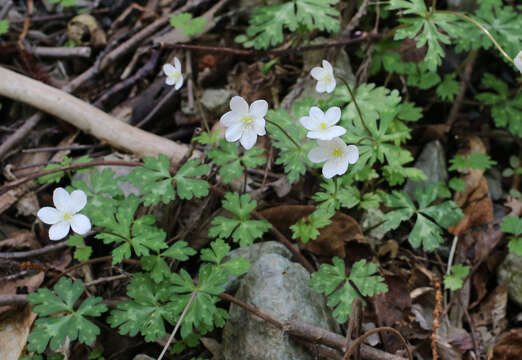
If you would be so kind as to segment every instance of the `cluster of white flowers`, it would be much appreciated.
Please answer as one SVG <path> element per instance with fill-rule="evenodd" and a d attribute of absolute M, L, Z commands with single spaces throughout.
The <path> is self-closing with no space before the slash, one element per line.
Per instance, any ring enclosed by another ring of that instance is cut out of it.
<path fill-rule="evenodd" d="M 53 202 L 55 207 L 44 207 L 39 210 L 37 214 L 38 218 L 44 223 L 52 225 L 49 230 L 49 238 L 52 240 L 60 240 L 67 236 L 71 228 L 75 232 L 81 235 L 85 234 L 91 230 L 91 223 L 88 217 L 82 214 L 78 214 L 85 206 L 87 202 L 87 196 L 82 190 L 76 190 L 69 194 L 64 188 L 56 188 L 53 193 Z"/>

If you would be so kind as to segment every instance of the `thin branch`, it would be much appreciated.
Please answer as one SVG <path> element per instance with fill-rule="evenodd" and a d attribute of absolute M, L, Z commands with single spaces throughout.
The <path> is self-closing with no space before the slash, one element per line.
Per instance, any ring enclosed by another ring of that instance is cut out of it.
<path fill-rule="evenodd" d="M 362 343 L 366 338 L 376 333 L 386 331 L 391 332 L 398 336 L 403 344 L 407 352 L 409 360 L 413 360 L 413 358 L 407 342 L 400 332 L 393 328 L 389 327 L 380 327 L 368 331 L 354 341 L 344 355 L 343 360 L 348 360 L 351 355 Z"/>
<path fill-rule="evenodd" d="M 45 255 L 51 252 L 57 251 L 68 247 L 65 241 L 54 245 L 51 245 L 38 249 L 26 251 L 12 252 L 0 252 L 0 258 L 7 259 L 20 259 L 39 256 Z"/>

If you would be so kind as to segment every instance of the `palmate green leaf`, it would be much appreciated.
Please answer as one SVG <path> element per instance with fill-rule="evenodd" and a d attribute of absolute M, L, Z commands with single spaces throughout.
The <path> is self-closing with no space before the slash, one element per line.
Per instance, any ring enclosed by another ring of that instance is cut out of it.
<path fill-rule="evenodd" d="M 353 264 L 353 266 L 349 276 L 346 276 L 344 261 L 337 257 L 332 258 L 333 265 L 326 264 L 322 264 L 319 270 L 311 276 L 309 286 L 320 293 L 325 294 L 328 298 L 327 306 L 334 308 L 333 317 L 340 323 L 345 323 L 351 311 L 351 306 L 354 300 L 360 297 L 349 281 L 350 279 L 355 285 L 363 296 L 371 296 L 385 292 L 389 289 L 384 282 L 384 278 L 376 274 L 378 270 L 377 265 L 361 260 Z"/>
<path fill-rule="evenodd" d="M 192 36 L 196 34 L 201 33 L 204 29 L 206 22 L 205 18 L 200 17 L 192 18 L 192 15 L 189 13 L 182 13 L 178 14 L 171 15 L 170 19 L 170 24 L 175 28 L 180 28 L 183 34 L 188 36 Z"/>
<path fill-rule="evenodd" d="M 207 181 L 200 179 L 193 179 L 192 177 L 202 176 L 207 174 L 210 170 L 210 165 L 204 164 L 200 164 L 200 159 L 193 159 L 186 162 L 177 172 L 173 179 L 175 180 L 178 194 L 181 199 L 191 200 L 194 197 L 198 198 L 208 196 L 210 185 Z"/>
<path fill-rule="evenodd" d="M 227 315 L 220 311 L 215 305 L 220 299 L 216 296 L 225 291 L 223 286 L 228 279 L 227 273 L 222 269 L 216 266 L 209 264 L 203 264 L 199 270 L 197 287 L 193 282 L 190 276 L 186 271 L 182 269 L 179 274 L 173 274 L 171 281 L 173 285 L 172 290 L 176 294 L 176 298 L 180 300 L 180 307 L 184 308 L 195 291 L 197 292 L 181 324 L 181 334 L 183 338 L 194 332 L 194 328 L 199 329 L 206 327 L 211 329 L 215 326 L 222 326 Z"/>
<path fill-rule="evenodd" d="M 166 335 L 164 319 L 174 325 L 177 317 L 182 309 L 180 300 L 175 299 L 169 303 L 166 302 L 171 298 L 171 293 L 164 291 L 169 284 L 165 282 L 158 284 L 152 280 L 148 274 L 136 273 L 127 288 L 127 295 L 132 299 L 118 304 L 117 308 L 111 311 L 107 321 L 113 328 L 119 327 L 119 334 L 124 335 L 135 336 L 140 332 L 145 338 L 145 340 L 151 342 Z"/>
<path fill-rule="evenodd" d="M 340 209 L 341 207 L 349 209 L 355 207 L 360 201 L 360 194 L 357 188 L 341 181 L 336 192 L 335 182 L 336 180 L 327 179 L 320 185 L 325 191 L 316 192 L 312 198 L 315 201 L 320 202 L 318 207 L 329 210 L 333 212 Z"/>
<path fill-rule="evenodd" d="M 240 195 L 237 193 L 227 193 L 222 203 L 224 208 L 234 214 L 237 218 L 231 218 L 220 216 L 213 219 L 211 223 L 214 226 L 209 229 L 209 236 L 215 238 L 225 239 L 232 236 L 233 241 L 238 242 L 241 247 L 251 245 L 256 239 L 261 237 L 272 226 L 265 220 L 250 220 L 250 213 L 257 207 L 257 202 L 251 199 L 250 195 L 246 194 Z"/>
<path fill-rule="evenodd" d="M 314 240 L 320 235 L 319 229 L 328 225 L 331 223 L 331 218 L 336 212 L 331 208 L 318 208 L 311 214 L 301 219 L 295 224 L 289 227 L 293 231 L 292 238 L 295 239 L 300 239 L 303 243 L 307 243 L 310 240 Z"/>
<path fill-rule="evenodd" d="M 121 180 L 127 181 L 140 188 L 141 193 L 144 197 L 144 202 L 145 206 L 148 206 L 156 204 L 160 201 L 166 204 L 175 199 L 175 194 L 170 173 L 170 162 L 168 157 L 163 154 L 159 154 L 157 159 L 150 157 L 144 159 L 144 166 L 137 167 L 129 174 L 121 178 Z"/>
<path fill-rule="evenodd" d="M 451 269 L 451 274 L 444 275 L 444 283 L 445 287 L 453 291 L 460 289 L 463 285 L 463 280 L 468 274 L 470 270 L 469 266 L 458 264 L 460 265 L 454 265 Z"/>
<path fill-rule="evenodd" d="M 120 245 L 112 251 L 113 260 L 113 264 L 119 263 L 125 258 L 130 258 L 133 249 L 137 256 L 146 256 L 150 255 L 150 250 L 158 251 L 167 247 L 165 242 L 166 234 L 164 231 L 154 226 L 155 220 L 153 215 L 146 215 L 135 220 L 134 215 L 139 204 L 139 200 L 135 195 L 131 194 L 117 209 L 116 213 L 103 219 L 99 224 L 105 227 L 102 232 L 98 233 L 95 237 L 103 240 L 105 244 L 116 243 Z"/>
<path fill-rule="evenodd" d="M 471 17 L 483 25 L 509 55 L 513 57 L 519 52 L 522 47 L 522 40 L 519 34 L 522 24 L 522 20 L 517 11 L 510 5 L 504 6 L 503 0 L 480 0 L 478 8 Z M 457 51 L 462 51 L 475 50 L 480 48 L 487 49 L 493 49 L 494 45 L 488 36 L 480 29 L 474 25 L 468 22 L 462 22 L 458 29 L 460 36 L 456 37 Z"/>
<path fill-rule="evenodd" d="M 338 0 L 293 0 L 279 5 L 261 6 L 255 8 L 249 21 L 249 26 L 247 30 L 248 37 L 242 40 L 246 45 L 251 46 L 257 49 L 265 49 L 271 46 L 275 46 L 283 41 L 283 33 L 285 29 L 294 31 L 300 26 L 304 26 L 308 31 L 317 30 L 332 32 L 338 32 L 340 27 L 339 17 L 340 13 L 332 6 L 338 3 Z M 245 41 L 250 37 L 251 41 Z"/>
<path fill-rule="evenodd" d="M 428 49 L 424 61 L 428 70 L 434 72 L 441 63 L 441 60 L 444 55 L 444 51 L 440 43 L 446 44 L 450 44 L 450 38 L 447 34 L 454 34 L 457 27 L 454 25 L 459 21 L 457 17 L 449 14 L 436 13 L 430 14 L 423 0 L 390 0 L 389 10 L 400 10 L 405 15 L 414 15 L 411 17 L 404 17 L 399 20 L 405 26 L 398 29 L 395 34 L 394 40 L 415 39 L 418 48 L 427 45 Z"/>
<path fill-rule="evenodd" d="M 455 155 L 450 161 L 451 165 L 449 168 L 450 171 L 455 170 L 465 170 L 469 168 L 475 169 L 483 171 L 490 168 L 498 162 L 492 160 L 488 155 L 479 152 L 475 152 L 470 155 L 466 158 L 460 155 Z"/>
<path fill-rule="evenodd" d="M 115 174 L 111 168 L 106 168 L 101 171 L 94 169 L 90 172 L 90 185 L 83 181 L 79 180 L 72 180 L 72 186 L 66 189 L 70 191 L 79 189 L 85 192 L 87 196 L 87 203 L 85 207 L 82 211 L 91 221 L 95 225 L 99 225 L 106 217 L 111 215 L 123 197 L 123 193 L 120 187 L 118 180 L 114 178 Z"/>
<path fill-rule="evenodd" d="M 436 250 L 444 240 L 442 236 L 443 229 L 453 225 L 463 217 L 463 214 L 459 207 L 452 201 L 447 201 L 440 203 L 436 203 L 435 200 L 448 198 L 452 195 L 447 188 L 441 183 L 428 184 L 425 188 L 417 188 L 415 192 L 418 207 L 415 205 L 405 191 L 395 191 L 385 196 L 385 205 L 392 210 L 385 214 L 383 226 L 388 230 L 396 229 L 401 223 L 408 220 L 417 214 L 416 221 L 408 239 L 413 248 L 417 248 L 422 245 L 425 250 L 430 251 Z"/>
<path fill-rule="evenodd" d="M 2 35 L 8 33 L 10 24 L 9 23 L 7 20 L 0 20 L 0 35 Z"/>
<path fill-rule="evenodd" d="M 217 265 L 220 265 L 223 259 L 229 252 L 232 248 L 222 239 L 218 239 L 211 242 L 210 245 L 210 249 L 202 249 L 201 251 L 200 260 L 203 261 L 214 263 Z"/>
<path fill-rule="evenodd" d="M 491 112 L 496 127 L 506 127 L 511 133 L 519 137 L 522 137 L 522 121 L 519 120 L 522 118 L 522 93 L 518 92 L 512 97 L 510 97 L 508 87 L 506 83 L 490 74 L 486 73 L 483 78 L 482 85 L 485 88 L 491 88 L 496 92 L 485 92 L 477 95 L 476 98 L 485 104 L 492 106 Z"/>
<path fill-rule="evenodd" d="M 183 241 L 177 241 L 168 249 L 155 255 L 142 257 L 141 261 L 143 269 L 150 272 L 150 276 L 156 283 L 160 283 L 163 279 L 168 277 L 172 273 L 164 258 L 167 257 L 175 260 L 182 261 L 188 260 L 189 256 L 195 255 L 197 252 L 189 246 L 187 242 Z"/>
<path fill-rule="evenodd" d="M 501 225 L 501 229 L 503 232 L 513 235 L 508 237 L 509 241 L 508 246 L 510 252 L 514 253 L 518 256 L 522 256 L 522 218 L 514 216 L 507 216 L 504 220 Z"/>
<path fill-rule="evenodd" d="M 306 129 L 294 121 L 291 117 L 288 112 L 283 109 L 269 110 L 266 116 L 266 119 L 277 124 L 287 132 L 300 145 L 300 149 L 277 127 L 269 122 L 266 123 L 266 128 L 273 142 L 273 146 L 280 150 L 280 152 L 275 162 L 278 165 L 283 165 L 289 181 L 292 185 L 301 175 L 304 175 L 308 166 L 312 165 L 308 160 L 307 155 L 310 149 L 315 146 L 313 141 L 306 141 Z"/>
<path fill-rule="evenodd" d="M 436 90 L 437 94 L 442 100 L 452 102 L 460 91 L 460 84 L 456 80 L 456 73 L 445 74 L 443 81 L 439 85 Z"/>
<path fill-rule="evenodd" d="M 254 168 L 265 163 L 267 158 L 261 156 L 264 151 L 262 148 L 254 147 L 244 152 L 242 156 L 238 156 L 238 143 L 228 142 L 223 139 L 219 139 L 219 147 L 212 148 L 208 153 L 209 158 L 217 165 L 220 166 L 219 173 L 222 178 L 224 183 L 227 184 L 242 175 L 244 167 L 249 168 Z"/>
<path fill-rule="evenodd" d="M 85 316 L 90 316 L 97 317 L 107 310 L 107 306 L 101 303 L 102 299 L 99 297 L 89 297 L 75 310 L 74 305 L 85 290 L 83 283 L 79 280 L 73 281 L 63 276 L 54 287 L 55 294 L 48 289 L 40 289 L 36 292 L 28 295 L 28 300 L 31 305 L 36 305 L 32 310 L 42 316 L 53 315 L 57 313 L 61 313 L 60 317 L 41 317 L 35 322 L 36 326 L 28 338 L 29 343 L 28 348 L 29 351 L 43 352 L 49 343 L 51 349 L 56 350 L 65 343 L 66 337 L 73 341 L 78 339 L 80 342 L 91 345 L 100 331 L 96 325 L 86 319 Z"/>

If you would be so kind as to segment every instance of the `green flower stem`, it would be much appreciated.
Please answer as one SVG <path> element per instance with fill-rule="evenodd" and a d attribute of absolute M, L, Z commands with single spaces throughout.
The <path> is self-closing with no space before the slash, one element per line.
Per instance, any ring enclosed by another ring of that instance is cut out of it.
<path fill-rule="evenodd" d="M 357 102 L 354 94 L 351 87 L 345 79 L 341 77 L 337 76 L 337 78 L 343 82 L 351 96 L 352 100 L 353 101 L 357 111 L 365 130 L 367 134 L 371 139 L 371 132 L 370 132 L 366 125 L 361 111 Z"/>
<path fill-rule="evenodd" d="M 481 31 L 485 33 L 501 53 L 504 57 L 512 63 L 514 62 L 513 60 L 505 51 L 491 34 L 483 25 L 474 19 L 462 13 L 454 11 L 448 10 L 437 10 L 433 13 L 446 14 L 450 14 L 461 18 L 473 24 L 478 27 Z"/>
<path fill-rule="evenodd" d="M 303 150 L 302 149 L 301 145 L 293 139 L 287 131 L 278 124 L 270 120 L 266 119 L 265 120 L 266 122 L 278 128 L 299 150 Z"/>

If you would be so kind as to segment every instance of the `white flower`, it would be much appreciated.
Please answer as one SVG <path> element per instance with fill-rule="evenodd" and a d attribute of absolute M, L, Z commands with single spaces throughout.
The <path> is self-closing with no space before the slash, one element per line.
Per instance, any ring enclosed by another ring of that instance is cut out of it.
<path fill-rule="evenodd" d="M 322 172 L 325 177 L 329 179 L 336 175 L 343 175 L 347 170 L 349 164 L 355 164 L 359 157 L 358 148 L 354 145 L 347 145 L 341 138 L 337 137 L 329 141 L 319 140 L 317 142 L 319 146 L 310 150 L 308 154 L 309 160 L 315 163 L 326 162 L 322 168 Z"/>
<path fill-rule="evenodd" d="M 326 60 L 322 60 L 322 67 L 314 67 L 311 71 L 311 76 L 315 79 L 319 81 L 316 86 L 316 90 L 319 94 L 325 92 L 330 93 L 334 90 L 336 86 L 336 82 L 335 77 L 333 73 L 333 69 L 330 63 Z"/>
<path fill-rule="evenodd" d="M 522 51 L 520 51 L 517 55 L 514 60 L 514 63 L 518 70 L 522 73 Z"/>
<path fill-rule="evenodd" d="M 332 107 L 327 110 L 325 114 L 319 107 L 310 107 L 309 116 L 300 118 L 300 123 L 308 130 L 307 137 L 312 139 L 331 140 L 336 137 L 338 137 L 346 133 L 346 129 L 340 126 L 334 125 L 340 120 L 341 114 L 341 109 L 338 107 Z"/>
<path fill-rule="evenodd" d="M 231 111 L 227 112 L 220 118 L 220 122 L 226 127 L 225 137 L 227 141 L 232 142 L 239 140 L 241 144 L 245 149 L 249 149 L 253 147 L 257 140 L 257 135 L 262 136 L 266 134 L 265 127 L 265 121 L 264 117 L 268 109 L 268 103 L 264 100 L 258 100 L 253 102 L 249 107 L 247 102 L 241 96 L 234 96 L 230 102 Z"/>
<path fill-rule="evenodd" d="M 174 60 L 175 67 L 171 64 L 163 64 L 163 73 L 167 76 L 166 81 L 166 85 L 175 85 L 175 89 L 178 90 L 183 84 L 184 78 L 183 80 L 182 69 L 181 64 L 178 58 L 175 57 Z"/>
<path fill-rule="evenodd" d="M 69 194 L 64 188 L 56 188 L 53 193 L 53 202 L 56 208 L 50 207 L 44 207 L 38 211 L 37 216 L 44 223 L 52 225 L 49 230 L 49 238 L 52 240 L 59 240 L 68 235 L 71 226 L 73 231 L 81 235 L 87 233 L 91 228 L 91 223 L 87 216 L 81 214 L 77 214 L 80 210 L 84 208 L 87 202 L 86 194 L 80 190 L 76 190 Z"/>

